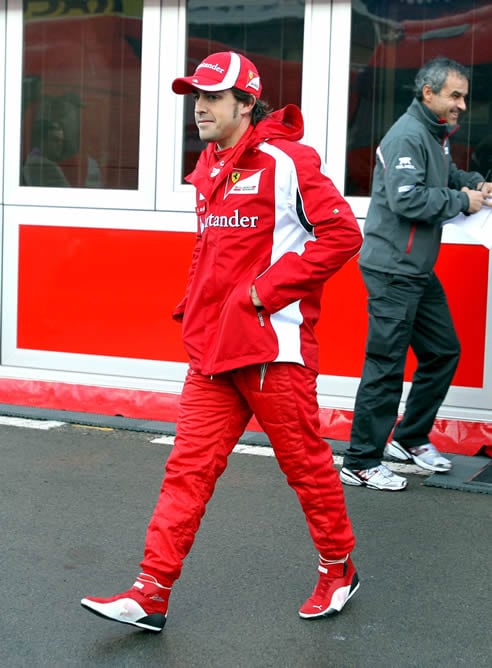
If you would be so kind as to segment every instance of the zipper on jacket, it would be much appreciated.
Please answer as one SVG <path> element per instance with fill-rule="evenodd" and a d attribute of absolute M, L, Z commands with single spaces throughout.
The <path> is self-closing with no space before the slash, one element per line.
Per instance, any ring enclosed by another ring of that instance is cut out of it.
<path fill-rule="evenodd" d="M 441 144 L 442 154 L 443 161 L 446 174 L 446 181 L 444 187 L 448 187 L 448 182 L 449 166 L 448 157 L 445 151 L 446 143 L 448 139 L 449 135 L 450 134 L 446 134 Z"/>
<path fill-rule="evenodd" d="M 407 255 L 411 251 L 415 234 L 416 230 L 416 223 L 412 223 L 412 224 L 407 244 L 406 251 Z"/>
<path fill-rule="evenodd" d="M 264 320 L 263 316 L 261 312 L 262 311 L 257 308 L 257 314 L 259 322 L 261 327 L 264 327 Z"/>

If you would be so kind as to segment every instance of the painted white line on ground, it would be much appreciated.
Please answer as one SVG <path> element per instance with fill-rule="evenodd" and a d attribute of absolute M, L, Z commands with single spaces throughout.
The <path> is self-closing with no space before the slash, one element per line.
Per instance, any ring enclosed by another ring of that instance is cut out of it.
<path fill-rule="evenodd" d="M 65 424 L 64 422 L 32 419 L 3 416 L 0 416 L 0 425 L 14 426 L 19 427 L 46 430 L 61 426 Z"/>
<path fill-rule="evenodd" d="M 152 443 L 154 443 L 172 445 L 174 444 L 174 436 L 167 436 L 165 435 L 151 440 Z"/>
<path fill-rule="evenodd" d="M 269 446 L 256 446 L 238 443 L 232 451 L 237 454 L 246 454 L 259 456 L 274 457 L 273 449 Z M 401 464 L 384 460 L 384 464 L 391 470 L 396 473 L 407 474 L 412 474 L 430 476 L 431 472 L 425 471 L 415 465 L 409 464 Z M 170 445 L 174 443 L 174 436 L 163 436 L 152 440 L 152 443 L 160 443 Z M 341 468 L 343 463 L 343 457 L 339 455 L 333 455 L 335 466 Z"/>
<path fill-rule="evenodd" d="M 235 447 L 233 451 L 234 453 L 243 454 L 247 454 L 259 456 L 266 456 L 273 457 L 274 453 L 272 448 L 268 446 L 256 446 L 238 443 Z"/>

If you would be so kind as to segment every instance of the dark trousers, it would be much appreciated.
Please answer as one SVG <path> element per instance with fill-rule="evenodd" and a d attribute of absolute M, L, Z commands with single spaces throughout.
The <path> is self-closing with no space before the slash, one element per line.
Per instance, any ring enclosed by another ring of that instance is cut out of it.
<path fill-rule="evenodd" d="M 355 402 L 350 445 L 344 457 L 344 466 L 353 469 L 364 469 L 376 466 L 381 462 L 383 451 L 396 420 L 403 387 L 403 376 L 408 347 L 412 348 L 418 361 L 407 400 L 404 416 L 395 428 L 394 438 L 406 447 L 421 445 L 429 441 L 429 436 L 436 414 L 449 388 L 459 360 L 460 347 L 442 285 L 434 273 L 425 279 L 361 269 L 368 294 L 369 319 L 365 361 Z"/>

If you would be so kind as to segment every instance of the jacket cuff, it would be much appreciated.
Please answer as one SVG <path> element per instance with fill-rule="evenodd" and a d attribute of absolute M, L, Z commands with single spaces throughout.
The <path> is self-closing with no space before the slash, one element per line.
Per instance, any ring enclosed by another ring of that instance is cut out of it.
<path fill-rule="evenodd" d="M 466 192 L 462 191 L 459 191 L 459 195 L 462 203 L 461 210 L 462 212 L 466 214 L 470 206 L 470 201 L 468 196 Z"/>

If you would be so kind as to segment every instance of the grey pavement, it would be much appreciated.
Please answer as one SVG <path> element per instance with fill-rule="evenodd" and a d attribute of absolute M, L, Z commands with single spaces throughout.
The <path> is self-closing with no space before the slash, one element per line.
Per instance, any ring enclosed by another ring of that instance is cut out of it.
<path fill-rule="evenodd" d="M 362 586 L 340 615 L 317 621 L 300 620 L 296 611 L 316 582 L 316 555 L 294 493 L 288 488 L 274 458 L 242 454 L 231 455 L 228 469 L 220 480 L 182 574 L 173 591 L 167 625 L 161 634 L 152 634 L 93 616 L 79 605 L 84 595 L 110 595 L 129 588 L 138 572 L 146 526 L 158 494 L 164 464 L 172 446 L 153 443 L 156 433 L 65 424 L 48 431 L 0 425 L 0 472 L 2 596 L 0 635 L 0 665 L 10 668 L 41 667 L 298 668 L 491 667 L 491 496 L 424 486 L 425 477 L 412 474 L 406 492 L 392 493 L 345 487 L 347 503 L 358 540 L 354 555 Z"/>

